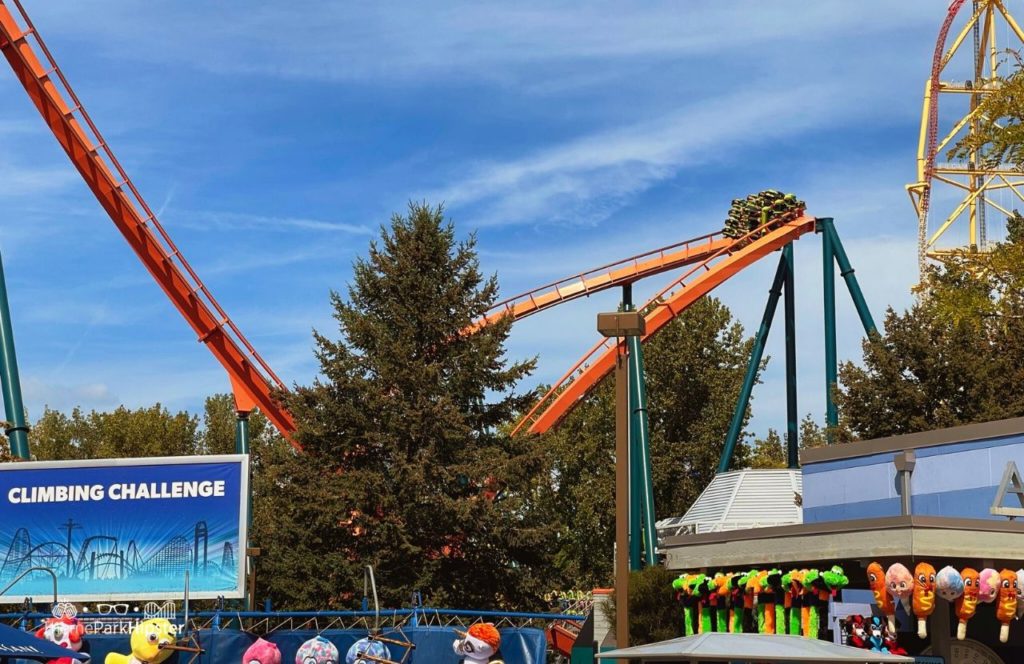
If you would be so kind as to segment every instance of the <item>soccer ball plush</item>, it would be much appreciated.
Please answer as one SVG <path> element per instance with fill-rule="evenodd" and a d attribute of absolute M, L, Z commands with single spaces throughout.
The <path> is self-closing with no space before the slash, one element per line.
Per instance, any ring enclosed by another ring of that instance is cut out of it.
<path fill-rule="evenodd" d="M 366 660 L 361 656 L 365 654 L 382 659 L 391 659 L 390 653 L 388 649 L 383 643 L 367 638 L 363 638 L 353 644 L 348 651 L 345 662 L 345 664 L 372 664 L 372 660 Z"/>

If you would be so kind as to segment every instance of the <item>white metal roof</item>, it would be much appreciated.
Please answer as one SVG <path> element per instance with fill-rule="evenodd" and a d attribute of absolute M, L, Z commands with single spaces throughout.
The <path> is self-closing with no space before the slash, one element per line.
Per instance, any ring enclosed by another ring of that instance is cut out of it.
<path fill-rule="evenodd" d="M 598 659 L 639 660 L 645 662 L 663 661 L 668 662 L 727 661 L 842 663 L 846 662 L 852 664 L 914 662 L 913 658 L 854 648 L 800 636 L 741 633 L 705 633 L 651 644 L 607 652 L 597 655 Z"/>
<path fill-rule="evenodd" d="M 662 519 L 656 523 L 659 538 L 680 534 L 712 532 L 797 524 L 802 523 L 802 477 L 800 469 L 769 469 L 763 470 L 747 469 L 718 474 L 700 495 L 684 516 Z"/>

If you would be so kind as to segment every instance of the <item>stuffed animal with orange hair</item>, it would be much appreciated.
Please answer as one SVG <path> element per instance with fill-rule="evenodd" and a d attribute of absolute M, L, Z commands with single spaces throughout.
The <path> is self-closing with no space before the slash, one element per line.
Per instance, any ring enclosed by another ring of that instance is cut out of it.
<path fill-rule="evenodd" d="M 462 658 L 462 664 L 503 664 L 502 660 L 489 660 L 499 650 L 501 641 L 500 633 L 492 623 L 477 623 L 469 627 L 467 632 L 456 631 L 460 638 L 453 643 L 453 648 L 456 654 Z"/>

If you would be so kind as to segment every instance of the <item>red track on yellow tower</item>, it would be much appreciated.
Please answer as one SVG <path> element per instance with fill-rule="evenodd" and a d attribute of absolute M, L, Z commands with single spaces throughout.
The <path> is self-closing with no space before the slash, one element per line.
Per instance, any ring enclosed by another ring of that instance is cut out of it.
<path fill-rule="evenodd" d="M 792 221 L 778 220 L 741 238 L 730 241 L 726 246 L 693 267 L 646 303 L 641 309 L 650 309 L 645 316 L 647 334 L 641 340 L 646 341 L 698 299 L 751 264 L 816 228 L 816 221 L 814 217 L 802 216 Z M 537 434 L 546 432 L 570 412 L 614 367 L 616 353 L 624 351 L 624 345 L 613 339 L 606 339 L 596 345 L 562 377 L 516 426 L 514 434 L 529 424 L 529 432 Z"/>

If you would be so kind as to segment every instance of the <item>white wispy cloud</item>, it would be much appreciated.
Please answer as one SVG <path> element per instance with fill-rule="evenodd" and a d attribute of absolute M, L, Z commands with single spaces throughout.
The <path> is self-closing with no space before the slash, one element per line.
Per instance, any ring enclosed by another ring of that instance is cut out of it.
<path fill-rule="evenodd" d="M 221 211 L 172 210 L 165 215 L 168 224 L 178 227 L 204 231 L 257 230 L 264 232 L 289 232 L 300 230 L 361 235 L 369 235 L 373 230 L 367 226 L 320 219 L 288 216 L 272 216 L 241 212 Z"/>

